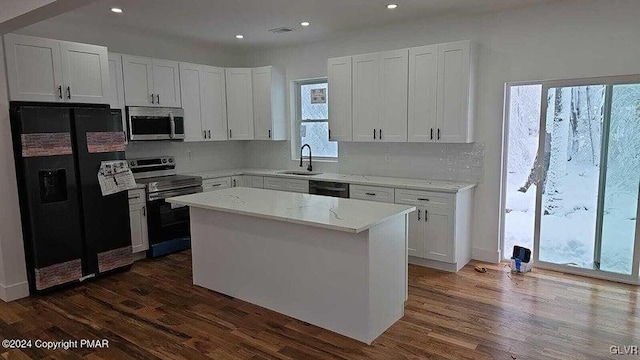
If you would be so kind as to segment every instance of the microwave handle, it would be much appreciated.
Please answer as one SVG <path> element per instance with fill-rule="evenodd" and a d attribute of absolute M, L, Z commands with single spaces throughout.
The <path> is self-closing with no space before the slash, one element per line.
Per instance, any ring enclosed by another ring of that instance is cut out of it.
<path fill-rule="evenodd" d="M 174 117 L 172 113 L 169 114 L 170 119 L 170 123 L 171 131 L 170 138 L 173 139 L 174 139 L 176 134 L 175 131 L 175 124 Z"/>

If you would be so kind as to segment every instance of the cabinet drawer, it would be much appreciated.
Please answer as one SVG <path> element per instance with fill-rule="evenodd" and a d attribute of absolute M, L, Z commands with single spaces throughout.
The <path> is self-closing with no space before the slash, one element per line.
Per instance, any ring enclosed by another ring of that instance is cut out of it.
<path fill-rule="evenodd" d="M 309 193 L 309 181 L 307 180 L 290 179 L 286 179 L 286 191 L 292 192 L 305 193 Z"/>
<path fill-rule="evenodd" d="M 411 205 L 425 205 L 423 206 L 433 205 L 453 207 L 455 194 L 449 194 L 414 190 L 396 189 L 395 194 L 395 203 Z"/>
<path fill-rule="evenodd" d="M 202 183 L 203 191 L 205 192 L 223 189 L 232 187 L 231 186 L 231 180 L 231 177 L 221 178 L 204 180 Z"/>
<path fill-rule="evenodd" d="M 264 189 L 278 190 L 283 191 L 286 189 L 286 179 L 282 178 L 264 177 L 264 181 L 263 183 Z"/>
<path fill-rule="evenodd" d="M 143 189 L 137 189 L 133 190 L 129 190 L 128 193 L 128 197 L 129 205 L 144 203 L 146 202 L 145 194 L 145 190 Z"/>
<path fill-rule="evenodd" d="M 356 185 L 350 185 L 350 198 L 368 200 L 381 202 L 394 203 L 394 189 L 392 188 L 379 187 Z"/>

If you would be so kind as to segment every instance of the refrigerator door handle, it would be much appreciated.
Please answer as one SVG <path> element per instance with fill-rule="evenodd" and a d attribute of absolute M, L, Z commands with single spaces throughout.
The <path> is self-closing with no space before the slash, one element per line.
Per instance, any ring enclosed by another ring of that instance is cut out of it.
<path fill-rule="evenodd" d="M 169 114 L 170 120 L 170 125 L 171 129 L 170 138 L 173 139 L 174 139 L 176 134 L 175 131 L 175 123 L 174 118 L 172 113 Z"/>

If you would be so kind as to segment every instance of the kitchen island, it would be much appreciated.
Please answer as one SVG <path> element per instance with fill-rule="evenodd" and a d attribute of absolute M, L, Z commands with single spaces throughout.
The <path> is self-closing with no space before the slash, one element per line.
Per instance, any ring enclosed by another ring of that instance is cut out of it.
<path fill-rule="evenodd" d="M 190 206 L 193 273 L 194 284 L 258 305 L 369 344 L 404 315 L 404 305 L 407 295 L 407 217 L 416 207 L 251 188 L 232 188 L 218 191 L 188 195 L 167 199 L 170 204 Z"/>

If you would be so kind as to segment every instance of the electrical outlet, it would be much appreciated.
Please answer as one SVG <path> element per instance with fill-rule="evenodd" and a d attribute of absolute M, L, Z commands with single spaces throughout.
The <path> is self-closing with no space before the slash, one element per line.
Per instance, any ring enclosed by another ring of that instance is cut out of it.
<path fill-rule="evenodd" d="M 386 153 L 385 156 L 385 162 L 387 163 L 391 162 L 391 157 L 389 153 Z"/>

